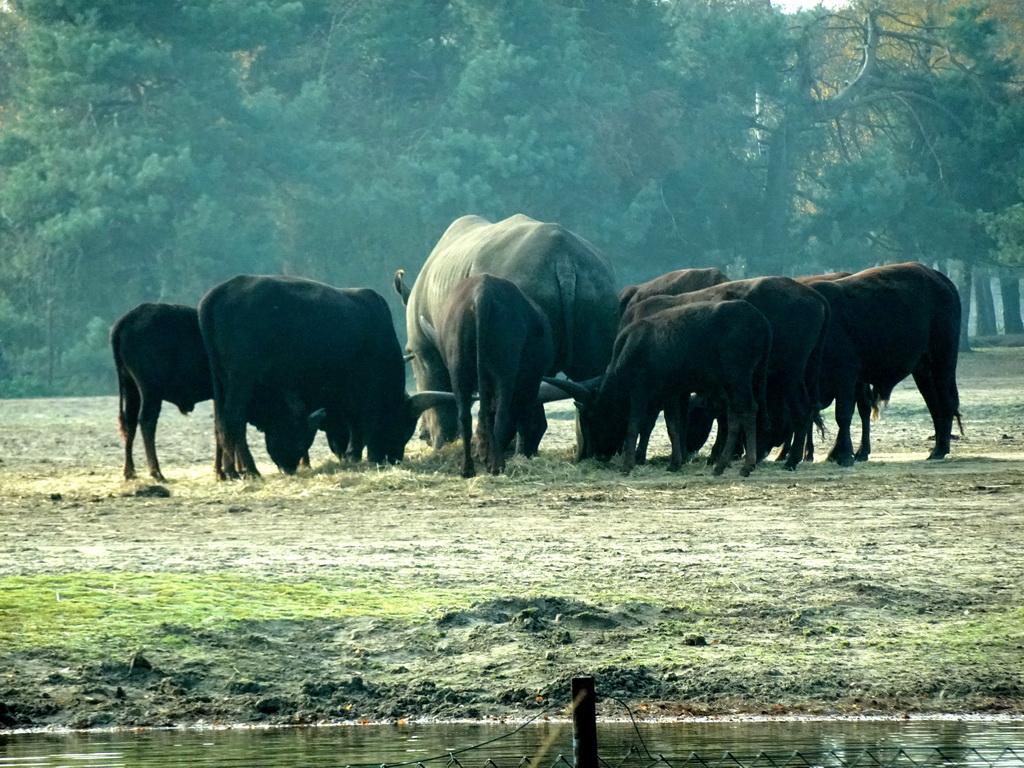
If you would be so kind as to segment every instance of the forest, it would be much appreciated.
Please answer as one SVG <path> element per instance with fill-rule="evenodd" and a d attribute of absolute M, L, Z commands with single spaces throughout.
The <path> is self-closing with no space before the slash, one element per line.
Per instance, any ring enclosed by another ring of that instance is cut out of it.
<path fill-rule="evenodd" d="M 769 274 L 804 275 L 915 259 L 939 267 L 956 280 L 966 309 L 962 338 L 1022 335 L 1020 288 L 1024 259 L 1024 7 L 1018 0 L 862 0 L 788 13 L 765 0 L 64 0 L 7 0 L 0 5 L 0 397 L 113 394 L 116 390 L 108 337 L 110 325 L 143 300 L 196 304 L 209 287 L 240 272 L 302 275 L 340 286 L 371 286 L 387 297 L 401 326 L 402 306 L 390 286 L 396 268 L 415 273 L 451 220 L 471 212 L 495 221 L 516 213 L 563 224 L 597 245 L 612 260 L 622 286 L 680 267 L 716 266 L 733 278 Z"/>

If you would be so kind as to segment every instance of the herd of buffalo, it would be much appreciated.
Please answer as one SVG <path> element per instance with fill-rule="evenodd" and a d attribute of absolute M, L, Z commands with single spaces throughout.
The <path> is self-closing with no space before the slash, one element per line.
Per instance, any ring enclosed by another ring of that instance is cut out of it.
<path fill-rule="evenodd" d="M 682 269 L 619 291 L 610 262 L 593 245 L 563 227 L 517 215 L 496 223 L 466 215 L 449 226 L 409 289 L 399 269 L 394 283 L 406 306 L 407 346 L 403 354 L 386 300 L 371 288 L 340 289 L 299 277 L 240 275 L 213 287 L 196 307 L 145 302 L 122 316 L 110 331 L 120 390 L 119 421 L 125 444 L 124 478 L 135 478 L 132 448 L 137 428 L 141 428 L 150 475 L 163 481 L 153 440 L 163 400 L 188 413 L 199 400 L 214 399 L 217 476 L 223 479 L 259 475 L 245 436 L 248 423 L 263 432 L 269 457 L 287 474 L 309 463 L 308 451 L 319 429 L 337 456 L 388 464 L 400 461 L 418 423 L 434 448 L 463 437 L 463 476 L 473 476 L 475 452 L 491 473 L 500 473 L 514 437 L 519 453 L 535 455 L 547 426 L 543 403 L 572 397 L 577 405 L 577 458 L 621 456 L 624 471 L 645 460 L 650 433 L 663 412 L 671 444 L 670 469 L 676 469 L 707 440 L 715 420 L 719 426 L 710 457 L 716 475 L 740 455 L 744 477 L 777 445 L 788 469 L 813 456 L 813 430 L 822 423 L 818 412 L 834 401 L 838 435 L 828 458 L 846 467 L 870 454 L 870 417 L 905 377 L 912 374 L 935 424 L 932 460 L 947 455 L 954 421 L 960 419 L 956 372 L 961 311 L 958 291 L 945 275 L 917 262 L 799 278 L 772 276 L 730 281 L 719 269 Z M 862 422 L 861 444 L 855 453 L 850 427 L 855 407 Z M 411 362 L 418 391 L 410 396 L 405 389 L 405 362 Z M 478 398 L 478 421 L 474 439 L 471 408 Z"/>

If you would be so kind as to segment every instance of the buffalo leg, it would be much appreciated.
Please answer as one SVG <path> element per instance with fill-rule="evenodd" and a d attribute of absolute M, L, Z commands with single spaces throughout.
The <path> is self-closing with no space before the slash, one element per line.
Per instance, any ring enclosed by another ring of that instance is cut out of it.
<path fill-rule="evenodd" d="M 496 392 L 489 382 L 481 380 L 479 384 L 478 419 L 474 441 L 475 455 L 490 469 L 490 449 L 494 426 Z"/>
<path fill-rule="evenodd" d="M 785 461 L 792 447 L 793 439 L 792 434 L 789 434 L 780 449 L 775 459 L 776 462 Z"/>
<path fill-rule="evenodd" d="M 728 424 L 727 435 L 723 449 L 716 461 L 713 470 L 713 475 L 721 475 L 730 462 L 735 452 L 741 426 L 741 420 L 739 415 L 731 406 L 728 410 L 727 420 Z"/>
<path fill-rule="evenodd" d="M 785 469 L 792 471 L 803 458 L 805 441 L 808 433 L 813 427 L 813 412 L 810 399 L 805 388 L 801 386 L 794 386 L 790 391 L 787 401 L 789 415 L 792 420 L 794 441 L 787 459 L 784 465 Z"/>
<path fill-rule="evenodd" d="M 657 419 L 659 412 L 657 406 L 652 406 L 649 410 L 648 417 L 641 430 L 636 455 L 636 463 L 642 465 L 646 463 L 650 438 L 656 425 Z"/>
<path fill-rule="evenodd" d="M 838 464 L 843 467 L 849 467 L 853 465 L 855 460 L 852 441 L 851 427 L 853 414 L 856 403 L 856 388 L 852 389 L 843 386 L 842 391 L 837 391 L 835 401 L 835 419 L 837 427 L 837 434 L 834 446 L 826 459 Z"/>
<path fill-rule="evenodd" d="M 724 451 L 728 433 L 729 423 L 729 418 L 727 410 L 722 402 L 716 402 L 715 408 L 717 425 L 716 437 L 711 449 L 707 462 L 707 466 L 714 466 Z"/>
<path fill-rule="evenodd" d="M 870 385 L 860 382 L 857 389 L 856 398 L 857 411 L 861 422 L 861 441 L 854 458 L 856 462 L 868 461 L 871 451 L 871 442 L 870 438 L 872 409 Z"/>
<path fill-rule="evenodd" d="M 678 398 L 670 397 L 666 400 L 664 411 L 666 424 L 671 446 L 671 455 L 668 470 L 673 472 L 679 470 L 688 457 L 686 439 L 690 394 L 688 392 Z"/>
<path fill-rule="evenodd" d="M 219 434 L 219 430 L 214 429 L 218 434 L 215 439 L 215 447 L 214 470 L 218 480 L 224 480 L 228 479 L 225 465 L 223 444 Z"/>
<path fill-rule="evenodd" d="M 364 449 L 366 445 L 365 430 L 364 426 L 361 420 L 361 415 L 357 415 L 349 427 L 349 440 L 346 455 L 350 461 L 358 463 L 362 460 Z"/>
<path fill-rule="evenodd" d="M 473 453 L 472 416 L 471 410 L 472 404 L 471 396 L 467 396 L 460 391 L 457 403 L 459 425 L 463 441 L 463 454 L 462 477 L 467 478 L 473 477 L 475 472 Z"/>
<path fill-rule="evenodd" d="M 218 480 L 222 480 L 233 479 L 233 458 L 229 459 L 224 445 L 224 441 L 218 409 L 215 401 L 214 406 L 214 427 L 215 447 L 214 470 Z"/>
<path fill-rule="evenodd" d="M 744 461 L 740 471 L 741 476 L 748 477 L 755 467 L 757 462 L 757 410 L 743 413 L 737 415 L 743 425 L 743 429 L 745 436 L 745 442 Z"/>
<path fill-rule="evenodd" d="M 691 455 L 699 451 L 707 441 L 714 421 L 714 412 L 712 404 L 713 400 L 709 397 L 691 398 L 687 416 L 686 443 L 687 453 Z"/>
<path fill-rule="evenodd" d="M 151 476 L 158 481 L 162 482 L 166 481 L 160 469 L 155 446 L 155 436 L 156 428 L 161 409 L 162 402 L 160 398 L 143 393 L 142 400 L 142 406 L 139 419 L 139 426 L 142 436 L 146 455 L 148 468 Z"/>
<path fill-rule="evenodd" d="M 504 383 L 498 383 L 494 411 L 494 420 L 491 451 L 492 459 L 489 469 L 492 475 L 497 475 L 504 471 L 506 460 L 506 453 L 515 436 L 517 424 L 512 414 L 516 404 L 514 387 Z"/>
<path fill-rule="evenodd" d="M 912 374 L 919 390 L 924 398 L 933 422 L 934 432 L 934 445 L 928 459 L 933 460 L 942 459 L 949 453 L 953 416 L 952 412 L 947 403 L 943 402 L 946 398 L 940 392 L 930 368 L 920 366 Z"/>
<path fill-rule="evenodd" d="M 802 419 L 798 421 L 798 427 L 794 433 L 795 438 L 793 448 L 790 455 L 783 467 L 789 471 L 795 470 L 796 466 L 802 459 L 804 452 L 804 445 L 807 435 L 813 428 L 813 414 L 809 413 L 805 413 Z"/>
<path fill-rule="evenodd" d="M 516 405 L 516 412 L 522 414 L 517 427 L 518 438 L 517 443 L 517 452 L 529 458 L 537 455 L 540 442 L 547 429 L 547 420 L 543 405 L 536 403 L 536 394 L 527 402 Z"/>
<path fill-rule="evenodd" d="M 647 394 L 635 385 L 630 392 L 630 409 L 622 453 L 623 457 L 622 470 L 623 474 L 629 474 L 636 464 L 636 454 L 639 435 L 647 419 L 647 415 L 650 404 Z"/>
<path fill-rule="evenodd" d="M 247 421 L 245 417 L 251 397 L 251 387 L 237 387 L 233 389 L 228 388 L 223 407 L 219 413 L 221 431 L 228 462 L 233 464 L 235 472 L 242 476 L 251 477 L 259 477 L 260 475 L 247 443 L 246 432 Z"/>

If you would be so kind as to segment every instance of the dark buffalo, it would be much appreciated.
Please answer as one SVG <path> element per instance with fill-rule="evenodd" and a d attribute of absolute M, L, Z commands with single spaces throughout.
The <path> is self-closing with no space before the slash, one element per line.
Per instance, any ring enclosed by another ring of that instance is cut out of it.
<path fill-rule="evenodd" d="M 718 268 L 693 268 L 672 271 L 641 284 L 628 286 L 621 291 L 619 295 L 620 317 L 631 303 L 636 303 L 655 296 L 674 295 L 691 292 L 723 283 L 729 282 L 729 278 Z"/>
<path fill-rule="evenodd" d="M 822 368 L 819 380 L 819 408 L 826 408 L 832 401 L 835 394 L 825 394 L 835 391 L 830 379 L 834 368 L 824 365 L 830 347 L 835 348 L 847 343 L 844 329 L 841 323 L 832 316 L 830 311 L 830 322 L 826 337 Z M 867 424 L 871 416 L 872 409 L 869 400 L 869 386 L 859 386 L 857 394 L 857 408 L 862 424 L 862 433 L 869 428 Z M 846 270 L 794 278 L 799 283 L 812 287 L 823 282 L 831 282 L 854 274 Z M 805 440 L 804 461 L 810 462 L 814 460 L 814 427 L 808 429 Z M 792 445 L 792 436 L 783 445 L 776 461 L 786 460 Z M 820 431 L 824 428 L 819 416 L 814 420 Z M 827 301 L 827 291 L 819 291 Z"/>
<path fill-rule="evenodd" d="M 132 451 L 137 427 L 141 428 L 149 472 L 156 480 L 165 481 L 159 465 L 155 445 L 155 432 L 163 401 L 171 402 L 184 414 L 191 413 L 196 403 L 210 399 L 213 393 L 206 354 L 200 333 L 196 308 L 183 305 L 160 303 L 144 303 L 129 311 L 116 321 L 111 330 L 111 340 L 119 388 L 119 427 L 125 446 L 124 475 L 126 481 L 136 476 Z"/>
<path fill-rule="evenodd" d="M 451 394 L 427 392 L 410 398 L 404 390 L 404 362 L 388 306 L 382 296 L 369 289 L 341 289 L 298 277 L 239 275 L 211 289 L 199 304 L 199 323 L 211 366 L 218 438 L 225 451 L 227 474 L 259 476 L 245 438 L 245 415 L 258 387 L 265 387 L 310 412 L 325 410 L 323 425 L 334 451 L 350 443 L 366 447 L 369 460 L 379 463 L 400 461 L 419 415 L 425 409 L 453 399 Z"/>
<path fill-rule="evenodd" d="M 839 433 L 828 459 L 847 467 L 870 456 L 870 420 L 866 415 L 888 400 L 895 385 L 911 374 L 928 407 L 935 430 L 935 443 L 928 459 L 939 459 L 948 455 L 953 419 L 960 420 L 959 397 L 956 381 L 961 305 L 957 288 L 945 275 L 924 265 L 912 262 L 878 267 L 836 279 L 810 278 L 805 279 L 830 302 L 832 319 L 823 359 L 819 401 L 823 408 L 835 399 L 835 417 Z M 860 448 L 854 453 L 851 432 L 852 413 L 856 405 L 861 414 L 862 436 Z"/>
<path fill-rule="evenodd" d="M 636 317 L 635 312 L 628 311 L 638 304 L 654 297 L 674 296 L 729 282 L 728 277 L 718 268 L 695 268 L 672 271 L 638 285 L 627 286 L 619 293 L 620 313 L 619 330 Z M 706 442 L 715 419 L 712 405 L 704 396 L 690 400 L 686 438 L 688 452 L 696 452 Z M 657 412 L 650 414 L 650 424 L 642 431 L 637 450 L 637 463 L 645 463 L 650 436 L 657 419 Z M 648 312 L 654 311 L 654 305 L 650 305 Z"/>
<path fill-rule="evenodd" d="M 644 305 L 665 308 L 699 302 L 733 300 L 746 300 L 762 313 L 771 325 L 773 342 L 768 364 L 766 408 L 758 431 L 759 455 L 763 457 L 772 446 L 781 445 L 796 431 L 801 445 L 787 456 L 786 469 L 794 469 L 803 452 L 803 437 L 813 422 L 817 400 L 817 386 L 825 335 L 828 327 L 829 307 L 827 301 L 814 290 L 786 277 L 761 277 L 723 283 L 694 292 L 671 296 L 652 297 L 638 304 L 628 307 L 623 319 L 645 312 Z"/>
<path fill-rule="evenodd" d="M 111 328 L 111 340 L 119 387 L 119 426 L 125 445 L 124 477 L 128 481 L 136 476 L 132 451 L 137 427 L 141 429 L 149 472 L 154 479 L 166 482 L 159 465 L 155 445 L 155 432 L 163 401 L 171 402 L 184 414 L 191 413 L 196 403 L 210 399 L 214 395 L 206 351 L 201 336 L 196 308 L 179 304 L 159 303 L 144 303 L 127 312 Z M 309 465 L 308 450 L 315 436 L 318 418 L 299 420 L 280 395 L 260 389 L 247 411 L 247 420 L 265 433 L 268 455 L 283 472 L 293 473 L 300 464 Z"/>
<path fill-rule="evenodd" d="M 528 456 L 536 455 L 540 440 L 546 428 L 543 405 L 537 401 L 542 376 L 551 368 L 554 350 L 550 325 L 538 306 L 512 282 L 489 274 L 470 276 L 455 286 L 442 308 L 440 324 L 434 337 L 425 319 L 426 328 L 444 357 L 454 390 L 464 447 L 462 475 L 471 478 L 475 473 L 472 452 L 472 405 L 474 392 L 479 391 L 479 418 L 477 443 L 490 473 L 497 474 L 504 470 L 506 450 L 518 430 L 521 442 L 521 452 Z"/>
<path fill-rule="evenodd" d="M 420 317 L 436 328 L 443 324 L 443 305 L 457 284 L 470 275 L 488 273 L 511 281 L 542 310 L 552 330 L 554 354 L 548 373 L 562 372 L 574 379 L 587 379 L 601 374 L 607 365 L 618 322 L 617 295 L 613 270 L 607 259 L 591 244 L 558 224 L 538 222 L 520 213 L 495 224 L 476 216 L 459 217 L 445 232 L 425 262 L 411 290 L 404 288 L 401 269 L 396 275 L 395 284 L 407 306 L 408 348 L 418 389 L 451 391 L 451 381 L 441 352 L 423 330 Z M 426 427 L 435 448 L 458 437 L 455 408 L 439 408 L 426 415 Z"/>
<path fill-rule="evenodd" d="M 721 474 L 735 453 L 740 431 L 745 435 L 745 461 L 740 473 L 747 477 L 757 462 L 757 414 L 765 409 L 766 376 L 772 343 L 772 329 L 766 317 L 748 302 L 726 300 L 676 304 L 657 312 L 643 313 L 621 330 L 615 341 L 612 360 L 593 398 L 584 387 L 575 388 L 554 378 L 545 381 L 563 387 L 576 396 L 584 439 L 596 457 L 605 458 L 621 450 L 623 457 L 623 471 L 628 472 L 634 467 L 638 437 L 649 421 L 649 414 L 663 409 L 672 448 L 669 470 L 676 471 L 687 458 L 686 439 L 689 398 L 694 391 L 722 404 L 728 434 L 715 462 L 714 474 Z"/>
<path fill-rule="evenodd" d="M 710 401 L 707 397 L 701 395 L 696 398 L 689 398 L 686 435 L 686 453 L 691 454 L 699 450 L 706 442 L 715 421 L 716 404 Z M 642 318 L 648 317 L 678 305 L 677 294 L 660 294 L 627 304 L 620 319 L 620 330 Z M 656 403 L 652 403 L 652 409 L 648 416 L 648 420 L 641 431 L 636 453 L 636 462 L 642 464 L 646 462 L 650 437 L 656 424 L 661 408 Z M 716 446 L 720 449 L 726 434 L 724 429 L 719 431 Z M 579 452 L 586 456 L 591 456 L 589 448 L 584 448 Z"/>

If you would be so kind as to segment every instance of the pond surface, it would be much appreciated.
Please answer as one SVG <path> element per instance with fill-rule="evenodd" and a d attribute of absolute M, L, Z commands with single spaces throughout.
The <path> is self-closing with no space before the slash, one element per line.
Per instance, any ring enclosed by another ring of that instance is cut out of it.
<path fill-rule="evenodd" d="M 374 725 L 287 729 L 165 730 L 99 732 L 0 734 L 0 768 L 35 766 L 88 768 L 166 766 L 233 766 L 286 768 L 425 763 L 425 767 L 453 765 L 452 752 L 462 767 L 516 768 L 524 756 L 537 768 L 556 765 L 565 768 L 572 765 L 572 731 L 570 723 L 541 722 L 519 727 L 510 723 Z M 649 765 L 664 755 L 663 768 L 682 765 L 772 766 L 773 761 L 755 757 L 762 752 L 777 758 L 774 765 L 855 765 L 859 766 L 972 765 L 1024 768 L 1024 720 L 968 720 L 699 722 L 647 723 L 598 723 L 600 757 L 610 766 L 617 766 L 631 753 L 630 765 Z M 686 761 L 694 751 L 703 759 Z M 463 750 L 489 741 L 479 749 Z"/>

